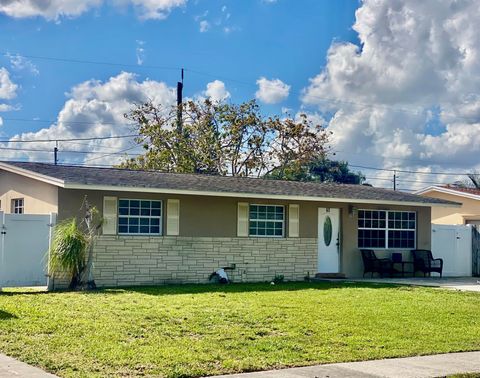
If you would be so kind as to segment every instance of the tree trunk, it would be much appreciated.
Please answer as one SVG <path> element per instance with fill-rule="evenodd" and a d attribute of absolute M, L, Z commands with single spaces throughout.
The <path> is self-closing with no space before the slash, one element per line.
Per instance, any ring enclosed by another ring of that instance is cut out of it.
<path fill-rule="evenodd" d="M 89 290 L 96 289 L 96 285 L 94 280 L 93 271 L 93 241 L 90 241 L 88 247 L 88 254 L 87 261 L 82 279 L 82 282 L 85 289 Z"/>

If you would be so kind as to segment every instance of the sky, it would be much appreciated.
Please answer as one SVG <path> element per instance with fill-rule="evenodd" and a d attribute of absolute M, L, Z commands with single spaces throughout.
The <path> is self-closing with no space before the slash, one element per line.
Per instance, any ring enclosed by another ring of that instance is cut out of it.
<path fill-rule="evenodd" d="M 249 0 L 41 0 L 0 0 L 0 140 L 0 160 L 53 161 L 53 143 L 15 143 L 7 140 L 33 140 L 100 137 L 133 134 L 134 130 L 123 117 L 135 104 L 150 100 L 167 107 L 174 103 L 176 82 L 180 79 L 180 69 L 185 68 L 184 95 L 188 98 L 208 97 L 237 103 L 256 98 L 265 114 L 306 114 L 332 131 L 333 158 L 348 160 L 353 167 L 365 173 L 370 183 L 383 187 L 392 187 L 393 170 L 397 170 L 397 188 L 412 190 L 436 183 L 446 183 L 466 178 L 459 174 L 480 169 L 480 36 L 478 23 L 480 8 L 476 0 Z M 59 142 L 59 162 L 97 165 L 119 163 L 124 153 L 138 153 L 131 137 L 91 141 Z"/>

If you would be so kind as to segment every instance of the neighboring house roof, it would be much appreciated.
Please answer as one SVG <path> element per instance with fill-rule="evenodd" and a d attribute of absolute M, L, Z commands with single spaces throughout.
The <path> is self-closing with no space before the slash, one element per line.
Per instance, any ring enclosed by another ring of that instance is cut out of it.
<path fill-rule="evenodd" d="M 287 181 L 236 177 L 217 176 L 201 174 L 188 174 L 168 173 L 156 171 L 145 171 L 111 168 L 103 168 L 79 166 L 58 165 L 30 162 L 0 162 L 0 169 L 12 172 L 68 189 L 81 189 L 123 191 L 134 191 L 166 193 L 235 197 L 247 197 L 298 200 L 368 203 L 414 205 L 419 206 L 461 206 L 458 203 L 396 191 L 360 185 Z"/>
<path fill-rule="evenodd" d="M 480 201 L 480 189 L 472 188 L 465 188 L 449 185 L 444 186 L 430 186 L 415 192 L 415 194 L 422 195 L 431 192 L 436 192 L 448 194 L 478 200 Z"/>

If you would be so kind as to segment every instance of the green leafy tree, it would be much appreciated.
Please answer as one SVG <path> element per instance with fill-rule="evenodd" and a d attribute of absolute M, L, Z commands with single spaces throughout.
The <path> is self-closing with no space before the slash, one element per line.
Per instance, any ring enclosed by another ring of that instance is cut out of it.
<path fill-rule="evenodd" d="M 301 181 L 335 182 L 337 183 L 352 184 L 363 184 L 365 181 L 365 176 L 360 172 L 355 172 L 351 171 L 346 161 L 339 161 L 331 160 L 325 157 L 321 157 L 314 160 L 303 166 L 299 166 L 295 165 L 286 167 L 283 171 L 276 170 L 269 174 L 267 178 Z"/>
<path fill-rule="evenodd" d="M 270 174 L 274 171 L 283 172 L 289 167 L 301 167 L 319 156 L 327 156 L 330 133 L 321 126 L 313 124 L 305 114 L 295 120 L 290 118 L 264 117 L 261 113 L 258 105 L 254 100 L 237 105 L 223 102 L 213 102 L 207 99 L 203 101 L 190 101 L 182 104 L 183 123 L 181 128 L 177 123 L 177 107 L 165 109 L 150 102 L 139 105 L 125 116 L 136 125 L 140 136 L 137 141 L 142 144 L 145 151 L 141 156 L 122 162 L 121 167 L 133 169 L 151 169 L 174 172 L 202 173 L 238 176 L 255 176 L 259 177 Z"/>

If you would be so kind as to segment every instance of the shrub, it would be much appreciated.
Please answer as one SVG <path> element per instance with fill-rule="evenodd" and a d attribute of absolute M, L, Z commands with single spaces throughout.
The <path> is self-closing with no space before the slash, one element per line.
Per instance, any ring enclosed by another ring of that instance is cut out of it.
<path fill-rule="evenodd" d="M 273 280 L 273 281 L 275 284 L 279 284 L 284 282 L 284 275 L 278 274 L 276 274 Z"/>
<path fill-rule="evenodd" d="M 85 261 L 88 242 L 87 236 L 79 229 L 75 218 L 71 218 L 59 223 L 55 227 L 51 247 L 49 253 L 49 274 L 69 275 L 70 281 L 69 288 L 75 288 L 80 282 L 80 278 L 82 273 L 85 268 Z"/>

